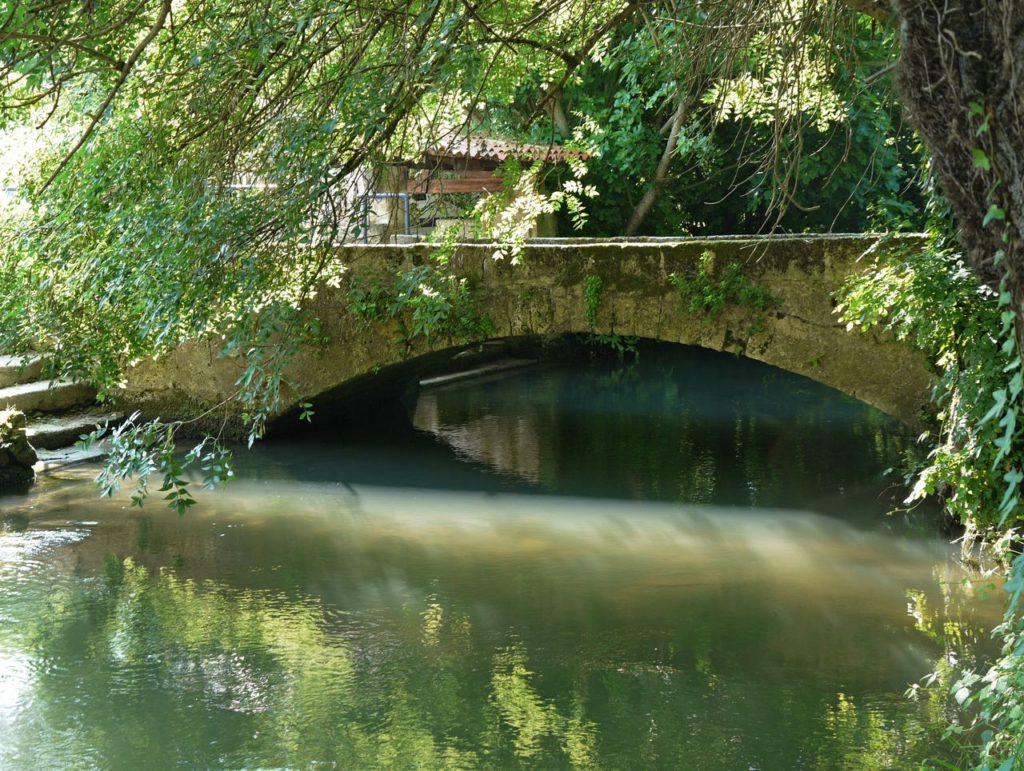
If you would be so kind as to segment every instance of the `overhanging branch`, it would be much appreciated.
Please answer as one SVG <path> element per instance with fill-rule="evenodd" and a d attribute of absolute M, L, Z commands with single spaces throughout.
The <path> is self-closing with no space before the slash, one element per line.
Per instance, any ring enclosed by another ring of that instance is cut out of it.
<path fill-rule="evenodd" d="M 160 11 L 157 18 L 146 34 L 139 42 L 125 61 L 118 79 L 111 88 L 103 102 L 93 115 L 88 126 L 74 146 L 64 157 L 43 185 L 41 189 L 45 191 L 66 168 L 77 153 L 82 149 L 97 127 L 103 115 L 111 105 L 144 51 L 157 36 L 169 17 L 171 9 L 171 0 L 162 0 Z"/>

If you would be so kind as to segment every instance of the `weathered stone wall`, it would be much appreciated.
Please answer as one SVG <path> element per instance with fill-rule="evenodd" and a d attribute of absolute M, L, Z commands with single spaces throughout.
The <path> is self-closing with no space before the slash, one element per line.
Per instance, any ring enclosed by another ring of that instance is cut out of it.
<path fill-rule="evenodd" d="M 872 236 L 755 238 L 725 238 L 630 242 L 543 242 L 526 246 L 519 266 L 493 258 L 493 244 L 462 245 L 451 259 L 451 270 L 470 281 L 476 308 L 494 321 L 494 337 L 544 336 L 578 332 L 628 335 L 739 353 L 832 386 L 912 425 L 926 407 L 932 379 L 921 353 L 872 333 L 848 332 L 835 316 L 833 294 L 850 274 L 871 268 L 873 257 L 863 256 L 876 241 Z M 330 340 L 324 349 L 302 351 L 287 373 L 300 392 L 286 395 L 285 411 L 299 401 L 361 385 L 373 387 L 374 377 L 383 370 L 408 376 L 460 341 L 419 339 L 410 351 L 398 342 L 395 322 L 366 321 L 349 314 L 347 288 L 322 290 L 309 304 L 309 311 L 319 317 Z M 242 367 L 236 360 L 217 358 L 218 341 L 186 345 L 170 358 L 142 363 L 131 371 L 122 398 L 125 406 L 168 417 L 194 417 L 231 396 Z M 745 279 L 766 289 L 779 303 L 764 313 L 733 305 L 716 317 L 686 310 L 669 275 L 692 275 L 703 253 L 712 252 L 717 267 L 740 262 Z M 371 272 L 392 276 L 430 254 L 426 245 L 350 247 L 338 252 L 353 276 Z M 588 323 L 584 294 L 588 276 L 600 276 L 602 285 L 593 330 Z M 205 418 L 213 424 L 236 409 L 228 403 Z"/>

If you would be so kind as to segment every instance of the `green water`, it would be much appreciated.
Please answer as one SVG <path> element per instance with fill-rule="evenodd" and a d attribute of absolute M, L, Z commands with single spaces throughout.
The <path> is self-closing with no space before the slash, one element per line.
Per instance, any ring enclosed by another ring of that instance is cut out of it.
<path fill-rule="evenodd" d="M 1000 614 L 1000 597 L 982 601 L 960 583 L 965 575 L 928 514 L 885 516 L 896 490 L 883 474 L 909 445 L 902 431 L 878 413 L 810 382 L 731 357 L 681 349 L 650 349 L 636 367 L 574 362 L 423 391 L 415 409 L 416 431 L 266 445 L 239 459 L 239 479 L 180 518 L 152 503 L 141 513 L 122 499 L 98 500 L 84 469 L 43 481 L 30 498 L 0 501 L 0 767 L 7 769 L 320 768 L 907 769 L 949 754 L 939 737 L 948 715 L 938 699 L 906 699 L 904 691 L 959 645 L 976 641 Z"/>

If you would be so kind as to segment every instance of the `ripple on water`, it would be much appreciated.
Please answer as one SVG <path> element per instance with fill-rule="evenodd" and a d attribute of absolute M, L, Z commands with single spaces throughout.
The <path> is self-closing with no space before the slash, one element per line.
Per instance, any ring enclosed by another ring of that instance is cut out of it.
<path fill-rule="evenodd" d="M 5 590 L 5 601 L 0 607 L 0 620 L 17 621 L 14 609 L 23 603 L 18 601 L 35 602 L 39 591 L 48 592 L 67 578 L 68 571 L 62 568 L 61 559 L 56 556 L 61 548 L 80 542 L 89 536 L 90 530 L 82 527 L 80 522 L 65 528 L 43 529 L 0 533 L 0 580 Z"/>
<path fill-rule="evenodd" d="M 0 734 L 6 733 L 4 728 L 33 710 L 32 686 L 37 674 L 50 666 L 46 659 L 33 655 L 29 649 L 19 643 L 27 635 L 31 634 L 33 617 L 39 611 L 40 603 L 64 581 L 59 566 L 52 557 L 60 548 L 85 540 L 90 531 L 77 525 L 63 528 L 0 532 L 0 583 L 3 587 L 3 596 L 0 605 Z"/>
<path fill-rule="evenodd" d="M 96 522 L 77 522 L 65 528 L 55 529 L 29 529 L 19 532 L 0 533 L 0 566 L 19 561 L 48 549 L 70 544 L 80 541 L 87 537 L 90 531 L 86 527 L 94 526 Z"/>
<path fill-rule="evenodd" d="M 865 417 L 856 435 L 840 412 L 794 396 L 787 379 L 776 389 L 760 389 L 730 370 L 716 380 L 704 362 L 626 381 L 551 377 L 437 392 L 420 428 L 436 433 L 382 438 L 378 451 L 365 443 L 270 445 L 239 458 L 238 481 L 179 518 L 158 505 L 131 511 L 124 497 L 97 501 L 87 482 L 67 484 L 9 523 L 23 531 L 0 537 L 0 641 L 0 768 L 698 768 L 703 769 L 906 768 L 935 753 L 942 719 L 902 694 L 947 649 L 934 635 L 954 620 L 961 636 L 989 629 L 1002 609 L 986 610 L 963 592 L 952 549 L 929 531 L 883 517 L 874 477 L 898 445 L 883 422 Z M 762 390 L 786 408 L 765 407 Z"/>

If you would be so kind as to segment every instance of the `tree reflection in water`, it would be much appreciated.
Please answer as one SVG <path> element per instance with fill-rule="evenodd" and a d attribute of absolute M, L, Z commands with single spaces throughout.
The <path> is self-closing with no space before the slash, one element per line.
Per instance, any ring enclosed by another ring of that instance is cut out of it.
<path fill-rule="evenodd" d="M 644 351 L 640 366 L 547 369 L 424 392 L 417 415 L 419 433 L 266 445 L 240 459 L 238 480 L 181 519 L 152 511 L 131 515 L 124 500 L 97 501 L 92 488 L 45 482 L 20 508 L 5 508 L 0 540 L 0 768 L 335 768 L 880 769 L 913 767 L 948 750 L 939 736 L 947 721 L 945 690 L 903 695 L 909 683 L 971 648 L 1001 613 L 1001 597 L 986 605 L 960 584 L 965 572 L 927 518 L 886 517 L 881 470 L 897 461 L 906 442 L 885 417 L 801 379 L 724 356 L 697 353 L 668 361 Z"/>
<path fill-rule="evenodd" d="M 855 509 L 886 486 L 877 479 L 879 470 L 900 464 L 912 441 L 900 425 L 868 406 L 800 376 L 726 354 L 677 346 L 646 346 L 639 361 L 628 366 L 606 361 L 588 365 L 550 366 L 493 380 L 455 382 L 421 392 L 413 419 L 416 426 L 437 436 L 464 458 L 546 490 L 581 495 L 681 502 L 757 506 L 837 505 L 837 498 L 864 495 L 846 510 Z M 871 513 L 884 514 L 887 503 L 876 501 Z"/>
<path fill-rule="evenodd" d="M 172 568 L 151 572 L 130 559 L 108 559 L 104 577 L 53 593 L 22 640 L 33 660 L 32 713 L 9 724 L 0 760 L 15 766 L 29 758 L 29 767 L 65 767 L 67 758 L 92 759 L 100 766 L 157 768 L 170 766 L 400 768 L 574 767 L 583 768 L 780 768 L 784 767 L 888 769 L 931 756 L 945 718 L 935 701 L 872 700 L 846 692 L 793 686 L 780 688 L 781 698 L 765 703 L 762 690 L 734 672 L 718 672 L 713 644 L 692 653 L 664 650 L 662 662 L 629 662 L 602 645 L 544 651 L 538 658 L 513 631 L 496 637 L 478 634 L 467 611 L 429 591 L 391 617 L 337 612 L 312 595 L 233 587 L 219 582 L 182 579 Z M 963 622 L 926 609 L 923 593 L 912 599 L 923 635 L 942 640 L 961 634 Z M 803 726 L 801 736 L 760 733 L 757 726 Z M 748 730 L 736 732 L 737 714 Z"/>

